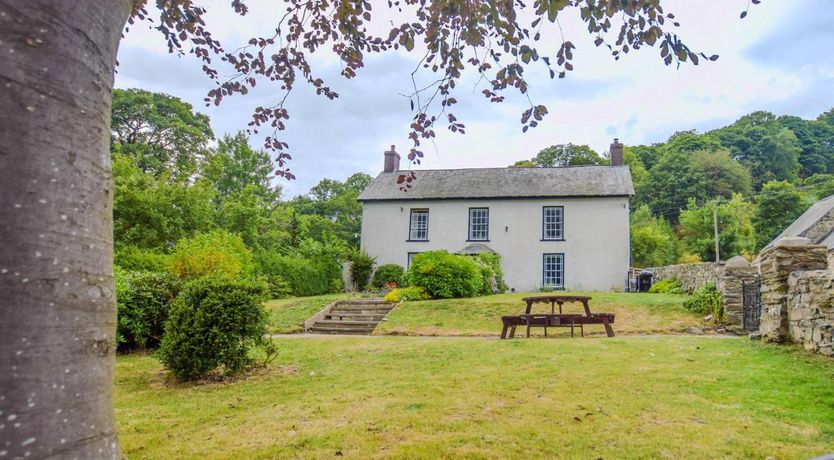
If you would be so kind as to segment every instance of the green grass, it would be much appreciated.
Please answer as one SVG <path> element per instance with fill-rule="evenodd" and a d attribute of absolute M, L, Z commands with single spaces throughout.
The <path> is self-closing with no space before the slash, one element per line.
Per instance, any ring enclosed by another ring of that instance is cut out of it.
<path fill-rule="evenodd" d="M 411 302 L 404 302 L 390 313 L 386 320 L 377 327 L 375 334 L 380 335 L 467 336 L 496 336 L 500 334 L 501 315 L 521 314 L 526 306 L 521 300 L 525 296 L 540 295 L 542 293 L 513 293 L 462 299 L 449 299 Z M 686 296 L 670 294 L 647 294 L 594 292 L 590 293 L 572 293 L 593 296 L 590 305 L 593 312 L 607 312 L 616 314 L 614 329 L 617 334 L 652 334 L 681 333 L 694 326 L 703 327 L 702 317 L 683 308 L 682 304 Z M 330 294 L 325 296 L 302 297 L 274 300 L 265 304 L 269 314 L 270 331 L 274 333 L 292 333 L 303 332 L 303 322 L 333 301 L 357 295 L 353 294 Z M 580 304 L 570 304 L 565 306 L 564 312 L 582 312 Z M 586 333 L 603 334 L 603 326 L 587 326 Z M 540 304 L 535 306 L 534 312 L 549 311 L 549 305 Z M 548 330 L 557 334 L 568 334 L 568 329 Z M 534 334 L 542 334 L 542 329 L 535 329 Z"/>
<path fill-rule="evenodd" d="M 269 369 L 234 382 L 167 386 L 160 365 L 148 355 L 120 356 L 117 361 L 115 406 L 121 446 L 127 458 L 328 458 L 341 453 L 346 458 L 747 458 L 809 458 L 831 450 L 834 443 L 834 361 L 788 347 L 768 346 L 742 339 L 679 336 L 600 339 L 523 339 L 508 341 L 473 338 L 420 338 L 390 337 L 281 339 L 276 341 L 282 353 Z"/>
<path fill-rule="evenodd" d="M 499 335 L 501 328 L 501 315 L 522 314 L 526 305 L 521 299 L 528 296 L 543 295 L 540 293 L 514 293 L 463 299 L 452 299 L 410 302 L 405 302 L 390 313 L 386 321 L 377 327 L 375 334 L 410 335 L 459 335 L 468 336 Z M 590 306 L 592 312 L 607 312 L 616 314 L 614 329 L 617 334 L 638 334 L 681 333 L 694 326 L 705 326 L 701 316 L 685 310 L 682 305 L 685 296 L 670 294 L 650 294 L 594 292 L 590 293 L 563 293 L 592 296 Z M 581 304 L 569 304 L 564 307 L 564 313 L 581 313 Z M 603 334 L 603 326 L 588 326 L 585 331 L 597 334 Z M 550 305 L 538 304 L 534 307 L 534 312 L 550 312 Z M 569 332 L 564 329 L 558 329 L 562 335 Z M 537 329 L 534 333 L 541 334 L 543 330 Z"/>

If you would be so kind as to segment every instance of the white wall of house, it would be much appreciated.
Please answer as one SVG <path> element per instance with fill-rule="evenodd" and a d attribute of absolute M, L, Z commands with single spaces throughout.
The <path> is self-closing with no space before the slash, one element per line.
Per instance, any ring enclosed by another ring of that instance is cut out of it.
<path fill-rule="evenodd" d="M 471 243 L 468 239 L 469 207 L 489 207 L 489 241 L 482 242 L 502 256 L 502 266 L 508 286 L 518 291 L 535 291 L 542 287 L 542 263 L 544 254 L 555 253 L 564 254 L 564 287 L 569 290 L 604 291 L 624 288 L 629 266 L 629 206 L 627 197 L 602 197 L 598 198 L 447 200 L 393 201 L 372 201 L 364 203 L 361 244 L 368 254 L 376 258 L 377 264 L 393 263 L 406 267 L 409 253 L 440 249 L 456 252 Z M 544 206 L 562 206 L 564 210 L 564 241 L 542 241 L 542 216 Z M 428 241 L 421 242 L 409 241 L 410 209 L 429 209 Z"/>

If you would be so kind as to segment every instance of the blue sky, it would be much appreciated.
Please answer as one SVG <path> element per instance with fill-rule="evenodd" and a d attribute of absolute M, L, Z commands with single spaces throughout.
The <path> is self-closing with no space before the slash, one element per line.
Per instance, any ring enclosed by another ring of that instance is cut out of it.
<path fill-rule="evenodd" d="M 559 142 L 585 144 L 604 152 L 614 136 L 631 145 L 660 142 L 677 130 L 717 128 L 757 109 L 812 118 L 834 106 L 834 11 L 829 0 L 766 0 L 751 9 L 747 19 L 738 18 L 748 0 L 666 0 L 665 9 L 674 13 L 681 24 L 679 33 L 693 49 L 720 55 L 719 61 L 678 68 L 663 66 L 657 50 L 647 48 L 615 62 L 605 50 L 594 47 L 578 18 L 569 16 L 561 21 L 566 35 L 576 44 L 574 70 L 564 79 L 550 80 L 543 69 L 530 69 L 529 80 L 533 102 L 546 105 L 551 113 L 540 126 L 522 134 L 519 118 L 527 100 L 514 95 L 501 105 L 485 102 L 474 78 L 465 79 L 455 97 L 461 102 L 455 113 L 467 126 L 466 135 L 454 134 L 441 127 L 434 145 L 425 145 L 426 158 L 419 168 L 501 167 L 534 156 L 540 149 Z M 366 65 L 352 81 L 340 77 L 338 63 L 328 55 L 314 58 L 319 73 L 341 97 L 331 102 L 300 84 L 289 97 L 290 121 L 284 136 L 294 157 L 290 166 L 299 179 L 282 183 L 286 198 L 304 192 L 322 178 L 342 179 L 359 170 L 375 176 L 382 167 L 382 153 L 393 143 L 401 153 L 408 150 L 407 133 L 412 114 L 407 97 L 415 59 L 408 54 L 393 52 L 366 59 Z M 205 107 L 202 99 L 213 84 L 201 74 L 199 63 L 193 57 L 169 55 L 160 34 L 139 24 L 128 33 L 120 48 L 116 87 L 137 87 L 178 96 L 209 116 L 216 135 L 244 130 L 254 107 L 273 104 L 281 92 L 264 82 L 249 96 L 228 99 L 219 107 Z M 251 13 L 243 18 L 234 16 L 226 0 L 208 0 L 208 24 L 227 49 L 234 49 L 248 38 L 269 32 L 281 10 L 279 1 L 250 0 Z M 373 2 L 382 13 L 385 2 Z M 252 138 L 253 145 L 261 146 L 261 138 Z"/>

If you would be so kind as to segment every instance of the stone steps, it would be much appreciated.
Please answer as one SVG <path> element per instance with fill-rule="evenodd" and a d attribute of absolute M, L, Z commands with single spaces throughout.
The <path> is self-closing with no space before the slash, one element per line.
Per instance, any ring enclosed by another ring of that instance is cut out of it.
<path fill-rule="evenodd" d="M 380 299 L 353 299 L 351 300 L 339 301 L 331 305 L 307 322 L 306 331 L 310 333 L 325 334 L 342 334 L 365 335 L 371 334 L 375 328 L 397 304 L 385 302 Z"/>

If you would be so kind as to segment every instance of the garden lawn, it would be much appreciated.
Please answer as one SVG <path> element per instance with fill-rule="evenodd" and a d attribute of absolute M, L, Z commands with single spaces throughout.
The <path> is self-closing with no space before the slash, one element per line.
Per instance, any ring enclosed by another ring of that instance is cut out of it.
<path fill-rule="evenodd" d="M 467 336 L 500 335 L 502 315 L 515 315 L 523 313 L 526 306 L 521 299 L 528 296 L 543 295 L 540 293 L 514 293 L 470 298 L 404 302 L 390 313 L 386 320 L 376 328 L 374 334 L 407 335 L 458 335 Z M 616 314 L 614 329 L 616 334 L 635 334 L 682 333 L 694 326 L 701 327 L 706 326 L 701 316 L 688 311 L 681 306 L 687 296 L 670 294 L 622 293 L 603 292 L 577 293 L 566 292 L 565 295 L 587 295 L 593 297 L 589 304 L 593 313 L 607 312 Z M 583 313 L 581 303 L 565 304 L 564 313 Z M 586 333 L 604 334 L 603 326 L 586 326 Z M 533 312 L 550 312 L 550 304 L 535 304 Z M 569 329 L 559 328 L 549 328 L 549 333 L 569 334 Z M 535 328 L 533 334 L 543 334 L 542 328 Z"/>
<path fill-rule="evenodd" d="M 809 458 L 832 450 L 834 439 L 834 361 L 787 347 L 770 346 L 737 338 L 672 336 L 660 337 L 495 340 L 482 338 L 336 337 L 287 338 L 275 341 L 282 352 L 271 367 L 245 379 L 224 383 L 166 385 L 160 364 L 148 355 L 120 356 L 117 360 L 115 406 L 122 452 L 129 458 L 325 458 L 341 455 L 345 458 L 606 458 Z"/>

